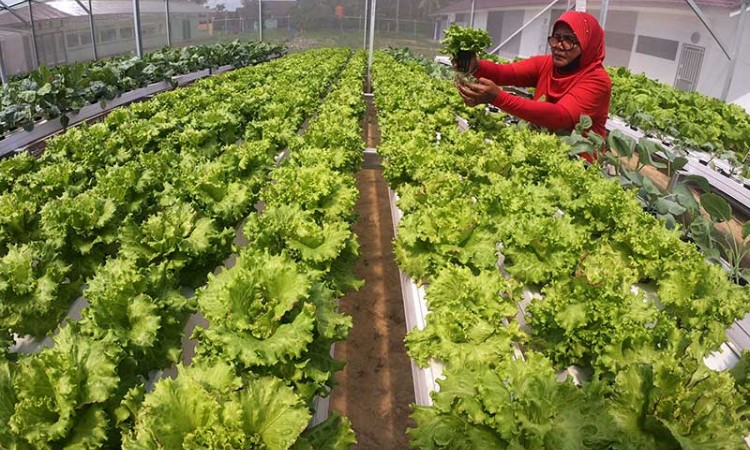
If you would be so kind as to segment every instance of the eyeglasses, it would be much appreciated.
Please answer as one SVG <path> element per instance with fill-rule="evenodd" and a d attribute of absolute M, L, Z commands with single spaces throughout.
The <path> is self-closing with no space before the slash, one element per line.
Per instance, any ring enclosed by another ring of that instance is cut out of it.
<path fill-rule="evenodd" d="M 572 50 L 575 46 L 579 44 L 575 37 L 571 35 L 553 35 L 548 37 L 548 43 L 552 48 L 556 48 L 562 44 L 562 49 L 566 51 Z"/>

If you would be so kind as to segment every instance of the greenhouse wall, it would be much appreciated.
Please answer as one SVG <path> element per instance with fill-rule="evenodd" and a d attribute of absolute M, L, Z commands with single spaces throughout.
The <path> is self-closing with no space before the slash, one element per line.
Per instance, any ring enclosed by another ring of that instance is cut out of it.
<path fill-rule="evenodd" d="M 613 0 L 609 2 L 606 25 L 607 58 L 604 63 L 611 66 L 625 66 L 637 73 L 643 72 L 650 77 L 683 90 L 695 90 L 714 97 L 720 97 L 730 68 L 730 61 L 719 45 L 686 2 L 640 2 Z M 474 27 L 487 29 L 493 39 L 493 45 L 498 45 L 527 22 L 531 21 L 547 4 L 538 2 L 522 5 L 515 1 L 497 0 L 480 3 L 485 8 L 475 10 Z M 546 54 L 549 50 L 546 41 L 551 25 L 566 9 L 555 6 L 528 25 L 519 36 L 502 47 L 496 54 L 509 58 Z M 727 7 L 725 2 L 697 1 L 699 6 L 728 52 L 732 52 L 737 29 L 738 17 L 729 15 L 738 8 Z M 750 31 L 746 30 L 739 48 L 738 60 L 727 99 L 730 102 L 747 97 L 750 92 L 750 62 L 747 58 L 750 45 Z M 442 32 L 451 22 L 469 26 L 471 12 L 466 9 L 469 2 L 448 4 L 434 16 L 441 29 L 438 38 L 442 39 Z M 601 2 L 588 2 L 588 12 L 599 18 Z"/>

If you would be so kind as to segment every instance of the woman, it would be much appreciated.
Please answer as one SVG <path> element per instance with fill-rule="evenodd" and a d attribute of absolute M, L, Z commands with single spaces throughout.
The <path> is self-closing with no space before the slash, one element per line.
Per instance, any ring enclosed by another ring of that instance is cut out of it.
<path fill-rule="evenodd" d="M 582 115 L 590 116 L 593 123 L 591 130 L 603 137 L 607 135 L 605 126 L 609 109 L 612 82 L 603 66 L 605 55 L 604 32 L 594 17 L 588 13 L 568 11 L 555 22 L 552 34 L 548 39 L 553 54 L 533 57 L 516 63 L 500 64 L 485 60 L 472 62 L 469 69 L 477 79 L 477 83 L 458 84 L 458 91 L 466 104 L 472 106 L 484 103 L 489 103 L 519 118 L 539 126 L 555 131 L 561 130 L 572 131 Z M 497 84 L 524 87 L 536 87 L 533 100 L 517 97 L 501 90 Z"/>

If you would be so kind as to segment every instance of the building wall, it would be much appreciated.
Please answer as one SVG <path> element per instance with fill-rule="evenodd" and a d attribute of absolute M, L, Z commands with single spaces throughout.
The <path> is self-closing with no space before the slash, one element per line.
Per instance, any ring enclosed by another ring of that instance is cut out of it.
<path fill-rule="evenodd" d="M 88 17 L 71 18 L 37 22 L 37 44 L 40 64 L 51 66 L 61 64 L 88 61 L 94 59 Z M 104 58 L 131 53 L 135 55 L 134 19 L 126 17 L 99 17 L 95 19 L 95 31 L 98 57 Z M 29 37 L 25 42 L 21 34 L 17 36 L 7 36 L 2 39 L 2 50 L 6 71 L 10 75 L 27 72 L 33 68 L 33 60 Z M 172 42 L 176 45 L 186 42 L 194 42 L 210 37 L 209 32 L 200 30 L 198 25 L 201 19 L 195 16 L 181 15 L 176 14 L 171 16 Z M 163 13 L 160 17 L 155 15 L 150 16 L 146 15 L 142 18 L 142 34 L 144 51 L 154 50 L 166 45 L 166 21 Z"/>
<path fill-rule="evenodd" d="M 696 86 L 696 90 L 706 95 L 720 97 L 725 80 L 729 72 L 730 61 L 716 42 L 694 13 L 688 7 L 677 11 L 640 12 L 636 28 L 636 37 L 628 68 L 635 72 L 642 72 L 669 85 L 673 85 L 681 63 L 682 52 L 691 46 L 704 49 L 703 59 Z M 750 92 L 750 52 L 746 49 L 750 44 L 750 33 L 744 33 L 737 64 L 728 98 L 729 102 Z M 731 53 L 733 47 L 738 17 L 730 18 L 727 9 L 705 8 L 703 10 L 714 30 Z M 674 60 L 657 56 L 644 54 L 643 49 L 644 45 L 639 46 L 644 40 L 643 36 L 669 40 L 678 42 L 677 52 Z"/>
<path fill-rule="evenodd" d="M 24 36 L 20 34 L 16 35 L 3 37 L 2 44 L 2 55 L 6 73 L 8 76 L 27 71 L 31 60 L 31 56 L 28 47 L 30 47 L 30 36 Z"/>
<path fill-rule="evenodd" d="M 694 89 L 706 95 L 719 97 L 729 70 L 729 60 L 707 30 L 689 7 L 685 5 L 671 8 L 632 8 L 623 2 L 616 6 L 610 5 L 606 29 L 609 34 L 605 64 L 613 66 L 625 66 L 635 73 L 643 72 L 648 76 L 670 85 L 674 85 L 684 50 L 693 47 L 703 48 L 703 59 Z M 546 42 L 552 23 L 563 11 L 552 9 L 528 26 L 522 34 L 516 54 L 507 54 L 508 47 L 499 54 L 511 57 L 517 56 L 526 57 L 550 52 Z M 744 97 L 746 103 L 750 92 L 750 16 L 739 49 L 739 55 L 728 97 L 728 102 Z M 715 31 L 724 42 L 729 52 L 733 49 L 738 17 L 730 18 L 727 8 L 702 8 Z M 487 29 L 487 11 L 478 11 L 475 16 L 475 26 Z M 522 23 L 529 21 L 540 11 L 538 7 L 525 8 Z M 590 13 L 598 17 L 599 10 L 589 9 Z M 512 32 L 502 28 L 504 37 Z M 449 20 L 456 20 L 454 14 Z"/>

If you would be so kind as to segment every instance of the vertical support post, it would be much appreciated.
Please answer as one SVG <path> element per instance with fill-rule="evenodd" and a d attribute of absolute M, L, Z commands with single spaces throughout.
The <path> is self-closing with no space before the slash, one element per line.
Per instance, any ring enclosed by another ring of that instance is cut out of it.
<path fill-rule="evenodd" d="M 740 45 L 741 45 L 746 24 L 747 11 L 750 1 L 748 0 L 742 0 L 740 7 L 740 14 L 735 34 L 735 38 L 729 67 L 727 75 L 725 79 L 720 99 L 723 101 L 727 101 L 728 94 L 732 83 L 737 61 L 739 58 Z"/>
<path fill-rule="evenodd" d="M 602 28 L 602 29 L 606 29 L 606 24 L 609 2 L 609 0 L 602 0 L 601 5 L 599 21 Z"/>
<path fill-rule="evenodd" d="M 367 31 L 369 7 L 369 0 L 365 0 L 365 5 L 364 24 L 364 28 L 363 26 L 364 32 L 364 37 L 363 50 L 367 50 Z"/>
<path fill-rule="evenodd" d="M 475 0 L 472 0 L 471 2 L 470 17 L 470 21 L 469 25 L 472 29 L 474 27 L 475 9 Z"/>
<path fill-rule="evenodd" d="M 438 30 L 439 22 L 437 21 L 435 21 L 434 32 L 433 40 L 437 40 L 438 38 Z"/>
<path fill-rule="evenodd" d="M 89 19 L 90 33 L 92 44 L 92 49 L 94 60 L 98 60 L 98 53 L 96 41 L 96 37 L 94 19 L 94 14 L 92 6 L 92 0 L 88 0 L 88 13 Z"/>
<path fill-rule="evenodd" d="M 3 85 L 7 85 L 8 83 L 8 79 L 5 67 L 4 59 L 2 51 L 2 47 L 0 43 L 0 81 L 1 79 Z"/>
<path fill-rule="evenodd" d="M 166 23 L 167 41 L 167 45 L 171 47 L 172 45 L 171 25 L 170 12 L 170 5 L 169 0 L 165 0 L 165 5 Z"/>
<path fill-rule="evenodd" d="M 372 0 L 372 4 L 370 10 L 370 24 L 369 43 L 368 66 L 368 86 L 370 86 L 370 91 L 372 88 L 372 83 L 371 79 L 374 49 L 374 40 L 375 24 L 376 0 Z"/>
<path fill-rule="evenodd" d="M 396 0 L 396 18 L 395 31 L 398 35 L 400 32 L 400 0 Z"/>
<path fill-rule="evenodd" d="M 262 7 L 262 0 L 258 0 L 258 4 L 259 22 L 259 40 L 262 41 L 263 39 L 263 28 Z"/>
<path fill-rule="evenodd" d="M 40 64 L 39 52 L 38 50 L 36 34 L 33 12 L 32 1 L 28 0 L 29 16 L 29 23 L 31 31 L 32 44 L 32 48 L 34 57 L 34 68 L 38 68 Z"/>
<path fill-rule="evenodd" d="M 134 29 L 134 33 L 136 40 L 136 52 L 138 57 L 141 58 L 143 57 L 143 47 L 141 29 L 140 6 L 139 0 L 133 0 Z"/>

